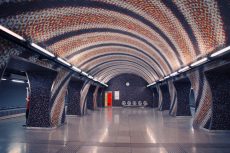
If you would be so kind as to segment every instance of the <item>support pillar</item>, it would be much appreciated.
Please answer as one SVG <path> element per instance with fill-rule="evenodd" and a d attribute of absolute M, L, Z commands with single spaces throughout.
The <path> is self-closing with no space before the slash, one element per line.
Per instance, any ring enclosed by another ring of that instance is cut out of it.
<path fill-rule="evenodd" d="M 151 108 L 152 107 L 153 108 L 157 108 L 158 107 L 159 99 L 159 95 L 157 91 L 156 87 L 152 87 L 151 89 L 153 94 L 153 100 Z"/>
<path fill-rule="evenodd" d="M 91 85 L 87 94 L 87 108 L 91 110 L 94 110 L 94 106 L 93 102 L 94 100 L 94 96 L 93 95 L 96 88 L 96 86 Z"/>
<path fill-rule="evenodd" d="M 160 111 L 169 110 L 170 108 L 170 96 L 168 86 L 167 84 L 162 84 L 161 86 L 160 84 L 160 88 L 162 95 L 162 100 L 161 104 L 159 108 Z"/>
<path fill-rule="evenodd" d="M 188 78 L 184 78 L 186 79 L 182 79 L 175 81 L 174 80 L 174 85 L 176 89 L 177 97 L 177 98 L 173 106 L 173 108 L 177 111 L 173 112 L 176 113 L 173 115 L 178 116 L 191 116 L 191 114 L 189 102 L 190 99 L 189 98 L 191 88 L 191 84 Z"/>
<path fill-rule="evenodd" d="M 230 130 L 230 105 L 229 100 L 230 102 L 230 72 L 229 67 L 230 69 L 230 64 L 205 72 L 205 75 L 211 89 L 211 95 L 208 96 L 212 96 L 212 105 L 211 109 L 212 109 L 211 119 L 209 125 L 208 127 L 207 125 L 207 129 L 212 130 Z"/>
<path fill-rule="evenodd" d="M 30 104 L 29 115 L 27 121 L 27 127 L 51 127 L 50 116 L 50 106 L 51 92 L 51 88 L 54 80 L 56 76 L 56 73 L 42 72 L 27 72 L 27 76 L 29 81 L 30 95 Z"/>
<path fill-rule="evenodd" d="M 81 115 L 80 104 L 80 92 L 84 83 L 83 81 L 79 80 L 71 80 L 69 83 L 68 90 L 67 105 L 68 105 L 67 110 L 67 115 Z"/>

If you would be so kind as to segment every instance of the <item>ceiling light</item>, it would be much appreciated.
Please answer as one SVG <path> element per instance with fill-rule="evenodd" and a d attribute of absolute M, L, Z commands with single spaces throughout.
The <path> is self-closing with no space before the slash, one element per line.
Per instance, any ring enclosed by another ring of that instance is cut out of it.
<path fill-rule="evenodd" d="M 192 67 L 200 65 L 206 62 L 208 59 L 207 57 L 204 58 L 195 62 L 191 64 Z"/>
<path fill-rule="evenodd" d="M 58 56 L 57 60 L 62 63 L 68 66 L 71 66 L 71 64 L 59 57 Z"/>
<path fill-rule="evenodd" d="M 83 71 L 81 72 L 84 76 L 88 76 L 89 75 L 85 72 Z"/>
<path fill-rule="evenodd" d="M 224 48 L 219 51 L 216 52 L 210 55 L 212 56 L 209 57 L 215 57 L 224 53 L 230 50 L 230 46 L 229 46 L 225 48 Z"/>
<path fill-rule="evenodd" d="M 178 72 L 173 72 L 175 73 L 170 74 L 170 76 L 175 76 L 179 74 Z"/>
<path fill-rule="evenodd" d="M 88 77 L 89 79 L 93 79 L 93 76 L 89 75 Z"/>
<path fill-rule="evenodd" d="M 167 76 L 165 77 L 163 78 L 166 79 L 167 79 L 171 76 Z"/>
<path fill-rule="evenodd" d="M 11 35 L 12 36 L 13 36 L 18 39 L 21 40 L 25 41 L 25 39 L 21 36 L 17 34 L 12 31 L 1 25 L 0 26 L 0 30 L 1 30 Z"/>
<path fill-rule="evenodd" d="M 107 87 L 108 87 L 108 85 L 104 83 L 101 82 L 101 84 Z"/>
<path fill-rule="evenodd" d="M 4 81 L 8 79 L 2 78 L 1 80 Z"/>
<path fill-rule="evenodd" d="M 154 82 L 148 85 L 146 86 L 149 87 L 156 84 L 156 82 Z"/>
<path fill-rule="evenodd" d="M 72 68 L 74 71 L 81 72 L 81 69 L 78 68 L 74 66 L 72 66 Z"/>
<path fill-rule="evenodd" d="M 19 83 L 24 83 L 26 82 L 22 80 L 18 80 L 15 79 L 11 80 L 12 82 Z"/>
<path fill-rule="evenodd" d="M 183 68 L 182 68 L 179 70 L 177 71 L 181 73 L 182 72 L 184 72 L 190 69 L 190 68 L 191 67 L 187 66 Z"/>
<path fill-rule="evenodd" d="M 43 48 L 38 45 L 34 43 L 31 43 L 30 45 L 35 48 L 42 52 L 43 53 L 49 56 L 54 57 L 56 56 L 52 53 Z"/>

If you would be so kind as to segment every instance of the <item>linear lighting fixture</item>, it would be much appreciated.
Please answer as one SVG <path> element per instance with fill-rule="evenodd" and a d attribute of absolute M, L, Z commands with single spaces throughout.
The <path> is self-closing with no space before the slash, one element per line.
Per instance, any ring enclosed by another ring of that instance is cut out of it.
<path fill-rule="evenodd" d="M 51 57 L 55 57 L 56 56 L 52 53 L 43 48 L 38 45 L 34 43 L 31 43 L 30 45 L 35 48 L 42 52 L 43 53 Z"/>
<path fill-rule="evenodd" d="M 165 79 L 161 79 L 158 81 L 163 81 Z"/>
<path fill-rule="evenodd" d="M 8 79 L 2 78 L 1 80 L 4 81 Z"/>
<path fill-rule="evenodd" d="M 89 75 L 88 77 L 89 79 L 93 79 L 93 76 Z"/>
<path fill-rule="evenodd" d="M 94 80 L 95 82 L 99 82 L 98 79 L 95 78 Z"/>
<path fill-rule="evenodd" d="M 84 76 L 88 76 L 89 75 L 85 72 L 83 71 L 81 72 Z"/>
<path fill-rule="evenodd" d="M 156 84 L 156 82 L 154 82 L 148 85 L 146 86 L 149 87 Z"/>
<path fill-rule="evenodd" d="M 72 69 L 77 72 L 81 72 L 81 69 L 78 68 L 74 66 L 72 66 Z"/>
<path fill-rule="evenodd" d="M 177 71 L 181 73 L 182 72 L 184 72 L 190 69 L 190 67 L 188 66 L 185 67 L 180 69 Z"/>
<path fill-rule="evenodd" d="M 175 73 L 170 74 L 170 76 L 175 76 L 179 74 L 178 72 L 173 72 Z"/>
<path fill-rule="evenodd" d="M 108 87 L 108 85 L 104 83 L 101 82 L 101 84 L 107 87 Z"/>
<path fill-rule="evenodd" d="M 71 64 L 59 57 L 58 56 L 57 60 L 62 63 L 68 66 L 71 66 Z"/>
<path fill-rule="evenodd" d="M 228 51 L 230 51 L 230 46 L 227 47 L 222 49 L 210 55 L 210 57 L 215 57 L 224 53 Z"/>
<path fill-rule="evenodd" d="M 12 31 L 5 27 L 1 25 L 0 26 L 0 30 L 1 30 L 7 33 L 12 36 L 13 36 L 18 39 L 24 41 L 26 40 L 21 36 Z"/>
<path fill-rule="evenodd" d="M 206 62 L 208 59 L 206 56 L 205 58 L 204 58 L 193 63 L 190 65 L 193 67 L 200 65 Z"/>
<path fill-rule="evenodd" d="M 167 76 L 165 77 L 163 78 L 166 79 L 167 79 L 171 76 Z"/>
<path fill-rule="evenodd" d="M 22 80 L 18 80 L 15 79 L 11 80 L 12 82 L 19 83 L 24 83 L 26 82 Z"/>

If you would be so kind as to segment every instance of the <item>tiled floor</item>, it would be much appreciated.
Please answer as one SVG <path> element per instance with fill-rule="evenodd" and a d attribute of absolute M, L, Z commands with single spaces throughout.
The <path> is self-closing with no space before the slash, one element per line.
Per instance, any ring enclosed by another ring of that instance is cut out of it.
<path fill-rule="evenodd" d="M 20 117 L 12 119 L 2 120 L 0 122 L 0 153 L 230 153 L 230 133 L 208 133 L 203 131 L 195 130 L 191 127 L 191 123 L 192 119 L 189 117 L 183 117 L 177 118 L 169 116 L 167 111 L 161 112 L 152 109 L 142 108 L 115 108 L 111 109 L 107 108 L 99 111 L 89 112 L 88 116 L 80 117 L 67 117 L 67 121 L 65 125 L 55 130 L 27 130 L 21 126 L 24 124 L 24 117 Z"/>

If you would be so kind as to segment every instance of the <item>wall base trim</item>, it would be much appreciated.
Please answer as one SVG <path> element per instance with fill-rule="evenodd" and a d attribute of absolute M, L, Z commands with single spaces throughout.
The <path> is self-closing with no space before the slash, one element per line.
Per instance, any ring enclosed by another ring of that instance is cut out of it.
<path fill-rule="evenodd" d="M 19 114 L 9 115 L 0 117 L 0 120 L 3 120 L 17 117 L 24 116 L 25 114 L 26 113 L 21 113 Z"/>

